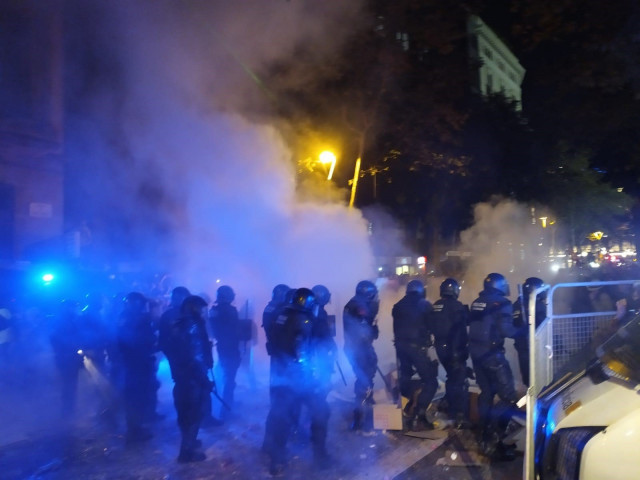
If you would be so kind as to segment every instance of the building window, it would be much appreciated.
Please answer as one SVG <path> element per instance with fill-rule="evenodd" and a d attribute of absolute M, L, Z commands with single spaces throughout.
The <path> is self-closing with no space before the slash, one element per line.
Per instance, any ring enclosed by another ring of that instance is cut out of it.
<path fill-rule="evenodd" d="M 489 73 L 487 73 L 487 93 L 489 93 L 489 94 L 493 92 L 493 79 L 491 74 Z"/>
<path fill-rule="evenodd" d="M 483 50 L 484 54 L 488 59 L 492 59 L 493 57 L 493 52 L 487 47 L 486 46 Z"/>

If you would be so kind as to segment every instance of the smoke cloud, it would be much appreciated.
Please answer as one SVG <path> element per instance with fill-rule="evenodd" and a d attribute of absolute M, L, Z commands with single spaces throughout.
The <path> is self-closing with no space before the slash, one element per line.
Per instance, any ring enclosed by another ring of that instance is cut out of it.
<path fill-rule="evenodd" d="M 509 199 L 494 198 L 492 201 L 478 204 L 474 207 L 474 221 L 472 226 L 460 234 L 460 251 L 469 253 L 461 298 L 466 303 L 473 301 L 482 287 L 483 278 L 490 272 L 502 273 L 508 280 L 512 288 L 511 295 L 513 301 L 517 293 L 516 284 L 522 284 L 527 277 L 540 276 L 548 281 L 547 272 L 543 272 L 545 254 L 548 250 L 548 245 L 544 245 L 541 239 L 540 225 L 533 222 L 531 210 L 524 205 Z"/>
<path fill-rule="evenodd" d="M 271 64 L 287 65 L 286 73 L 277 79 L 292 88 L 301 88 L 325 74 L 326 66 L 361 17 L 359 2 L 168 1 L 140 2 L 110 2 L 99 11 L 98 33 L 91 33 L 99 50 L 90 55 L 106 58 L 96 79 L 81 71 L 94 87 L 82 89 L 82 106 L 71 121 L 81 128 L 70 133 L 73 152 L 82 154 L 82 164 L 76 157 L 74 175 L 89 205 L 72 205 L 75 215 L 85 215 L 95 230 L 117 236 L 133 260 L 172 271 L 174 283 L 212 294 L 219 283 L 232 285 L 240 297 L 265 301 L 276 283 L 310 287 L 324 282 L 333 292 L 352 292 L 357 281 L 375 276 L 365 221 L 356 209 L 347 209 L 343 202 L 313 202 L 304 190 L 296 192 L 295 163 L 284 136 L 290 127 L 270 114 L 279 102 L 264 73 Z M 114 69 L 105 72 L 105 63 Z"/>

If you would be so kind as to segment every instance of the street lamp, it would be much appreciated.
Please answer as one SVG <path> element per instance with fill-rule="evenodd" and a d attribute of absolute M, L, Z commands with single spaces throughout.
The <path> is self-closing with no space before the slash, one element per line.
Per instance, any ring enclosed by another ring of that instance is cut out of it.
<path fill-rule="evenodd" d="M 320 153 L 319 158 L 320 162 L 324 164 L 330 163 L 331 164 L 328 175 L 327 180 L 331 180 L 335 166 L 336 162 L 336 155 L 329 151 L 324 151 Z"/>
<path fill-rule="evenodd" d="M 351 191 L 351 195 L 349 204 L 349 208 L 353 208 L 355 197 L 356 190 L 359 176 L 360 173 L 361 159 L 359 156 L 356 161 L 354 175 L 351 185 L 352 187 Z"/>

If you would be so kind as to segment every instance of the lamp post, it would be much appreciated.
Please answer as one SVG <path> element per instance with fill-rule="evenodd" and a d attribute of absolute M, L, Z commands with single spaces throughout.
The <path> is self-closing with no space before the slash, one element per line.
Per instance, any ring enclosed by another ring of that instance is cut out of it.
<path fill-rule="evenodd" d="M 361 159 L 359 156 L 356 161 L 354 175 L 352 182 L 351 196 L 350 199 L 349 207 L 352 208 L 354 204 L 356 190 L 359 176 L 360 172 Z"/>
<path fill-rule="evenodd" d="M 334 170 L 336 162 L 336 155 L 329 151 L 324 151 L 320 153 L 319 158 L 320 162 L 324 164 L 331 163 L 328 175 L 327 180 L 331 180 Z"/>

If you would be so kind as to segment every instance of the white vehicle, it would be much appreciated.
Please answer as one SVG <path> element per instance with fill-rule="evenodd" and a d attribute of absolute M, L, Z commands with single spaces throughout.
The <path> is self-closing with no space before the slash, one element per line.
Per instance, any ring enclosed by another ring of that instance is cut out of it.
<path fill-rule="evenodd" d="M 551 313 L 536 334 L 536 349 L 539 357 L 536 361 L 536 377 L 538 384 L 544 383 L 545 369 L 554 381 L 537 392 L 534 384 L 528 392 L 531 404 L 525 471 L 525 479 L 550 480 L 636 480 L 640 478 L 640 313 L 610 336 L 605 336 L 602 343 L 587 340 L 585 344 L 566 347 L 566 341 L 584 334 L 590 339 L 599 326 L 611 321 L 612 311 L 579 315 L 554 315 L 550 307 Z M 554 353 L 567 355 L 559 365 L 554 363 Z M 558 353 L 558 345 L 563 343 L 564 334 L 564 349 Z M 588 319 L 589 325 L 585 327 L 584 319 Z"/>

